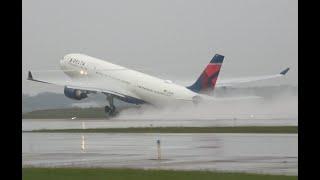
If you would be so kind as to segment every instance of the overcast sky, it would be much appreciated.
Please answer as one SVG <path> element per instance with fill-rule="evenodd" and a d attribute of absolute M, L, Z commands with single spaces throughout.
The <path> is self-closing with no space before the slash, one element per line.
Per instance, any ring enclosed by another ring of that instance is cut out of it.
<path fill-rule="evenodd" d="M 61 88 L 26 81 L 27 71 L 42 69 L 46 70 L 59 69 L 59 61 L 66 53 L 82 53 L 154 75 L 158 77 L 175 81 L 181 80 L 194 81 L 215 53 L 224 54 L 225 60 L 219 78 L 223 79 L 231 77 L 272 74 L 277 73 L 287 67 L 291 67 L 287 77 L 279 81 L 265 82 L 297 85 L 298 65 L 298 11 L 297 0 L 159 0 L 86 0 L 23 0 L 23 43 L 22 92 L 32 94 L 45 91 L 61 91 Z"/>

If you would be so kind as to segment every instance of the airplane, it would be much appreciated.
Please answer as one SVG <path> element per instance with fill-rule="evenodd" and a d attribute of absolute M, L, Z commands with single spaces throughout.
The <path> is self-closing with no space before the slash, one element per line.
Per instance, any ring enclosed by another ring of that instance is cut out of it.
<path fill-rule="evenodd" d="M 64 95 L 69 98 L 76 100 L 80 100 L 88 97 L 88 94 L 95 93 L 101 93 L 105 94 L 109 105 L 105 106 L 105 112 L 108 117 L 116 116 L 118 112 L 114 104 L 114 99 L 137 105 L 146 104 L 150 104 L 156 106 L 165 106 L 169 104 L 186 104 L 184 103 L 198 104 L 206 100 L 217 100 L 214 97 L 209 95 L 214 89 L 217 86 L 227 87 L 236 84 L 263 80 L 276 78 L 284 76 L 289 71 L 289 67 L 277 74 L 240 78 L 236 78 L 217 82 L 218 76 L 224 59 L 224 55 L 216 54 L 205 68 L 196 81 L 191 85 L 186 87 L 175 83 L 169 80 L 165 80 L 137 71 L 130 69 L 99 59 L 83 54 L 66 54 L 60 62 L 61 69 L 71 80 L 50 80 L 43 78 L 35 78 L 31 71 L 28 72 L 28 80 L 43 83 L 58 85 L 64 87 Z"/>

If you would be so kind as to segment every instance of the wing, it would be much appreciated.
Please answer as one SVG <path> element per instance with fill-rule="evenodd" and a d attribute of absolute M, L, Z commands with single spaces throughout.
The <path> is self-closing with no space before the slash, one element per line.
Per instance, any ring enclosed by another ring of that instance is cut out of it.
<path fill-rule="evenodd" d="M 123 100 L 131 101 L 136 102 L 144 102 L 142 99 L 133 93 L 122 88 L 115 83 L 107 82 L 97 78 L 85 78 L 73 80 L 71 79 L 57 79 L 39 78 L 35 78 L 31 72 L 30 70 L 28 73 L 28 80 L 37 82 L 41 83 L 52 84 L 60 86 L 82 90 L 84 90 L 92 92 L 98 92 L 106 94 L 111 94 Z M 107 85 L 109 85 L 108 88 L 107 87 L 106 89 Z"/>
<path fill-rule="evenodd" d="M 218 87 L 222 87 L 231 86 L 237 84 L 251 82 L 259 81 L 263 80 L 272 79 L 284 76 L 290 69 L 291 68 L 286 68 L 286 69 L 277 74 L 271 75 L 258 76 L 252 77 L 232 78 L 234 79 L 222 80 L 218 81 L 217 84 Z"/>

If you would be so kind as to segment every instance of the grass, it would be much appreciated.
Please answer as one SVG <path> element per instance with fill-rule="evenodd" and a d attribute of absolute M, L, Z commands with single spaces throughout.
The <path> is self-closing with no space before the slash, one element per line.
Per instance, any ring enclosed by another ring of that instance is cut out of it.
<path fill-rule="evenodd" d="M 94 168 L 23 168 L 22 171 L 23 179 L 26 180 L 68 180 L 100 180 L 104 179 L 119 180 L 123 180 L 127 179 L 134 180 L 159 180 L 163 179 L 168 180 L 195 180 L 193 179 L 202 180 L 265 180 L 291 180 L 298 179 L 297 176 L 271 175 L 254 174 L 244 173 L 213 172 L 205 171 L 185 171 L 163 170 L 122 169 L 116 169 L 108 168 L 110 169 Z"/>
<path fill-rule="evenodd" d="M 89 129 L 44 129 L 29 131 L 23 131 L 26 132 L 31 132 L 64 133 L 298 133 L 298 129 L 297 126 L 240 126 L 236 127 L 148 127 L 126 128 L 99 128 L 93 129 L 95 128 Z"/>

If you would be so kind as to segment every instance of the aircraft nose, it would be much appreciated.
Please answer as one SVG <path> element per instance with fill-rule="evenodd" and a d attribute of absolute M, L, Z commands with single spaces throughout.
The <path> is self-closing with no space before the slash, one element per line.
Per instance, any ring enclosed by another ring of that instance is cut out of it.
<path fill-rule="evenodd" d="M 60 61 L 60 65 L 63 66 L 65 66 L 67 63 L 67 56 L 64 56 Z"/>

